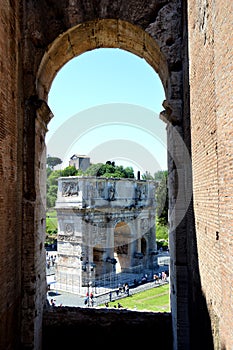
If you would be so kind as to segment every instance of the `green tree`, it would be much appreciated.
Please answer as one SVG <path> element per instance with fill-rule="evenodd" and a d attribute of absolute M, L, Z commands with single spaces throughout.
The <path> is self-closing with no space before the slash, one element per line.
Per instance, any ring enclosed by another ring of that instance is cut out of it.
<path fill-rule="evenodd" d="M 114 174 L 116 170 L 115 167 L 115 165 L 113 165 L 108 162 L 104 163 L 106 164 L 102 164 L 102 165 L 99 169 L 97 175 L 98 176 L 110 177 L 114 177 Z"/>
<path fill-rule="evenodd" d="M 51 172 L 47 179 L 47 187 L 48 185 L 47 189 L 48 191 L 48 187 L 52 186 L 53 185 L 57 185 L 57 180 L 61 175 L 62 177 L 62 170 L 55 170 Z"/>
<path fill-rule="evenodd" d="M 100 176 L 104 177 L 125 178 L 134 178 L 134 172 L 132 167 L 128 167 L 124 168 L 123 166 L 117 166 L 116 167 L 115 162 L 107 161 L 105 164 L 101 163 L 93 164 L 85 171 L 84 175 L 95 176 L 100 177 Z"/>
<path fill-rule="evenodd" d="M 55 206 L 56 201 L 57 197 L 57 193 L 58 187 L 57 185 L 51 185 L 48 190 L 47 193 L 47 208 L 51 208 Z"/>
<path fill-rule="evenodd" d="M 159 182 L 165 179 L 166 179 L 167 182 L 168 171 L 166 170 L 162 171 L 164 170 L 159 170 L 161 171 L 157 171 L 154 175 L 154 180 L 158 181 Z"/>
<path fill-rule="evenodd" d="M 61 170 L 61 176 L 65 176 L 63 177 L 70 176 L 76 176 L 81 175 L 84 173 L 80 170 L 77 170 L 75 166 L 69 166 L 65 168 L 66 169 Z"/>
<path fill-rule="evenodd" d="M 60 170 L 48 171 L 47 169 L 47 194 L 46 198 L 47 204 L 47 208 L 51 208 L 55 206 L 56 199 L 57 197 L 58 181 L 57 181 L 60 176 L 62 176 L 62 171 Z"/>
<path fill-rule="evenodd" d="M 154 177 L 150 174 L 150 173 L 146 171 L 142 176 L 143 179 L 148 180 L 153 180 L 153 179 L 157 182 L 156 193 L 156 198 L 157 210 L 156 208 L 157 223 L 162 225 L 165 226 L 168 224 L 168 199 L 167 180 L 168 174 L 167 170 L 164 171 L 162 170 L 155 172 Z"/>
<path fill-rule="evenodd" d="M 49 177 L 53 170 L 49 167 L 47 167 L 46 170 L 47 179 Z"/>
<path fill-rule="evenodd" d="M 135 177 L 133 168 L 131 167 L 126 167 L 125 169 L 124 167 L 125 178 L 134 178 Z"/>
<path fill-rule="evenodd" d="M 61 164 L 62 162 L 63 161 L 59 158 L 57 157 L 53 157 L 49 156 L 47 158 L 47 163 L 48 167 L 52 169 L 53 170 L 55 166 Z"/>
<path fill-rule="evenodd" d="M 150 172 L 146 171 L 143 175 L 142 173 L 142 179 L 145 180 L 153 180 L 154 179 L 152 175 L 151 176 Z"/>
<path fill-rule="evenodd" d="M 99 170 L 103 164 L 104 163 L 97 163 L 95 164 L 91 164 L 84 173 L 84 175 L 89 176 L 99 176 L 97 175 L 99 171 Z"/>

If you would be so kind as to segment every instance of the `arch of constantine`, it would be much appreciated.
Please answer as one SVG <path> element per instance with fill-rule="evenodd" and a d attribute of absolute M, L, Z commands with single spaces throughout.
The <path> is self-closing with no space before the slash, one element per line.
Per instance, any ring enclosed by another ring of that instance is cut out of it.
<path fill-rule="evenodd" d="M 151 180 L 120 179 L 89 177 L 64 177 L 58 179 L 58 194 L 56 204 L 58 223 L 58 259 L 56 288 L 70 292 L 80 293 L 82 287 L 90 284 L 94 285 L 96 281 L 106 277 L 107 275 L 125 273 L 142 273 L 146 271 L 153 271 L 157 264 L 155 257 L 156 252 L 155 219 L 156 208 L 155 197 L 156 182 Z"/>

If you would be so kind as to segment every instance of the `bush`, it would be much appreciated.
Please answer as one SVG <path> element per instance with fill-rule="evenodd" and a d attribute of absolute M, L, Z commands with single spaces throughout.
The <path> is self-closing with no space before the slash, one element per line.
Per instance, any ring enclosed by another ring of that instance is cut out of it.
<path fill-rule="evenodd" d="M 161 249 L 167 249 L 169 245 L 168 232 L 168 226 L 166 225 L 161 225 L 157 220 L 156 223 L 156 237 L 157 249 L 163 248 Z"/>

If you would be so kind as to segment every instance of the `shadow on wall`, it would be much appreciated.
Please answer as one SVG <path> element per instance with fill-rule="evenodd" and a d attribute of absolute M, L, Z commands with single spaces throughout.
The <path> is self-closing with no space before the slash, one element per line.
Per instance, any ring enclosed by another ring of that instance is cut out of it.
<path fill-rule="evenodd" d="M 119 309 L 64 307 L 57 307 L 55 308 L 49 307 L 44 311 L 43 334 L 43 350 L 60 349 L 78 349 L 81 345 L 88 348 L 93 346 L 95 350 L 98 346 L 112 348 L 118 346 L 124 348 L 132 348 L 136 343 L 141 346 L 156 347 L 157 349 L 172 350 L 172 336 L 171 313 L 138 312 L 133 310 Z"/>
<path fill-rule="evenodd" d="M 195 217 L 193 207 L 193 201 L 191 201 L 189 209 L 187 213 L 187 231 L 188 235 L 187 239 L 189 243 L 189 255 L 188 253 L 190 271 L 189 272 L 189 291 L 190 289 L 189 298 L 190 326 L 190 348 L 193 350 L 210 350 L 214 349 L 213 339 L 209 312 L 207 306 L 207 302 L 202 290 L 198 260 L 197 243 L 196 237 L 195 222 Z"/>

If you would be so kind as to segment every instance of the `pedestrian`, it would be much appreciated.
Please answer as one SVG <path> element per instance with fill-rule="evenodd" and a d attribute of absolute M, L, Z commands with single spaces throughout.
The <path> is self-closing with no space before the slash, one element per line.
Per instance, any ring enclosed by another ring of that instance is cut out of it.
<path fill-rule="evenodd" d="M 89 294 L 87 291 L 86 295 L 86 299 L 85 297 L 84 304 L 86 305 L 89 304 Z M 90 305 L 88 305 L 88 306 L 89 306 Z"/>
<path fill-rule="evenodd" d="M 125 285 L 125 292 L 127 295 L 128 297 L 129 295 L 129 286 L 127 282 Z"/>
<path fill-rule="evenodd" d="M 157 283 L 159 282 L 159 276 L 155 274 L 154 273 L 153 278 L 156 284 Z"/>
<path fill-rule="evenodd" d="M 94 296 L 92 292 L 91 291 L 90 298 L 91 302 L 91 306 L 95 305 L 94 304 Z"/>

